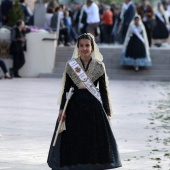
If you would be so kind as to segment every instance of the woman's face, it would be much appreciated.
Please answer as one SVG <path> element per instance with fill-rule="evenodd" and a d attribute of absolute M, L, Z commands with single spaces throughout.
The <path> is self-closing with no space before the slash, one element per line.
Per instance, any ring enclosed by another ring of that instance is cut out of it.
<path fill-rule="evenodd" d="M 21 29 L 22 29 L 26 26 L 25 25 L 24 21 L 22 21 L 19 27 Z"/>
<path fill-rule="evenodd" d="M 139 24 L 139 18 L 136 18 L 135 21 L 135 25 L 138 26 Z"/>
<path fill-rule="evenodd" d="M 90 56 L 92 52 L 92 48 L 91 41 L 88 39 L 81 39 L 80 38 L 78 47 L 79 55 L 84 58 L 85 58 Z"/>

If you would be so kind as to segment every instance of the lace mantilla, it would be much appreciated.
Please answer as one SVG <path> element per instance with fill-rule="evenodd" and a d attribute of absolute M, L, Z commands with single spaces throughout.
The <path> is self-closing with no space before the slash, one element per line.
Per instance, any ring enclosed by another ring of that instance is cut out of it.
<path fill-rule="evenodd" d="M 100 62 L 94 59 L 93 58 L 89 65 L 88 70 L 86 72 L 87 75 L 93 83 L 100 77 L 104 74 L 104 71 L 103 62 Z M 74 72 L 70 66 L 71 65 L 67 64 L 66 72 L 70 77 L 79 89 L 85 88 L 85 87 L 82 83 L 78 77 Z M 80 58 L 76 58 L 78 59 L 75 59 L 82 69 L 85 71 L 81 61 Z"/>

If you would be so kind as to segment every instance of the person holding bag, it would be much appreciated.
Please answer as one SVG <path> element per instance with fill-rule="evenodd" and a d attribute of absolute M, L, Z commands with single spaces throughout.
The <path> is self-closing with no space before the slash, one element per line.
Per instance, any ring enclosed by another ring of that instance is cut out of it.
<path fill-rule="evenodd" d="M 111 103 L 109 98 L 108 79 L 103 61 L 103 58 L 96 43 L 92 34 L 86 33 L 79 36 L 71 60 L 67 62 L 62 81 L 62 89 L 59 97 L 60 109 L 59 114 L 50 148 L 47 163 L 52 170 L 81 170 L 85 169 L 92 170 L 100 170 L 117 168 L 122 166 L 121 163 L 117 146 L 115 139 L 113 135 L 109 120 L 112 114 Z M 54 141 L 57 129 L 60 121 L 65 121 L 66 129 L 60 133 L 55 144 Z M 74 88 L 73 94 L 69 101 L 65 112 L 63 114 L 63 109 L 67 100 L 66 101 L 67 92 L 70 91 L 70 88 Z M 99 86 L 99 89 L 96 87 Z"/>

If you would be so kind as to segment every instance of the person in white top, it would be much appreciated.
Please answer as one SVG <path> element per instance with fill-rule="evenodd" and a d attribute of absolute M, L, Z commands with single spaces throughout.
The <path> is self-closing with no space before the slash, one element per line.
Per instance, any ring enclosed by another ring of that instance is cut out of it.
<path fill-rule="evenodd" d="M 96 3 L 94 2 L 92 1 L 94 0 L 87 0 L 86 3 L 86 5 L 84 9 L 87 15 L 87 20 L 86 20 L 88 25 L 86 30 L 87 32 L 92 34 L 95 35 L 95 30 L 98 26 L 100 21 L 99 10 L 99 9 Z"/>
<path fill-rule="evenodd" d="M 169 17 L 170 15 L 170 0 L 169 0 L 167 9 L 169 13 Z"/>

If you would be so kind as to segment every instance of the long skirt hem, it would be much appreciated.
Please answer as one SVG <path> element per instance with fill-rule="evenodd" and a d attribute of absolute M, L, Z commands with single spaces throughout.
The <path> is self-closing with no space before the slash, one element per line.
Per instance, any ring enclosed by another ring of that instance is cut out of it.
<path fill-rule="evenodd" d="M 107 164 L 80 164 L 72 166 L 67 166 L 59 168 L 52 168 L 52 170 L 103 170 L 117 168 L 121 167 L 121 165 L 116 165 L 113 163 L 109 163 Z"/>
<path fill-rule="evenodd" d="M 47 162 L 49 166 L 54 170 L 98 170 L 111 169 L 121 167 L 121 162 L 115 138 L 114 137 L 106 114 L 100 102 L 90 93 L 85 89 L 80 89 L 75 91 L 73 95 L 68 104 L 66 112 L 66 131 L 64 131 L 59 135 L 55 146 L 52 145 L 55 137 L 55 133 L 58 127 L 58 121 L 56 124 L 55 130 L 53 136 L 50 148 Z"/>
<path fill-rule="evenodd" d="M 152 66 L 152 64 L 151 60 L 148 59 L 148 57 L 144 58 L 140 58 L 136 59 L 124 56 L 123 56 L 120 61 L 120 65 L 133 66 L 137 66 L 135 65 L 143 67 L 148 67 Z"/>

